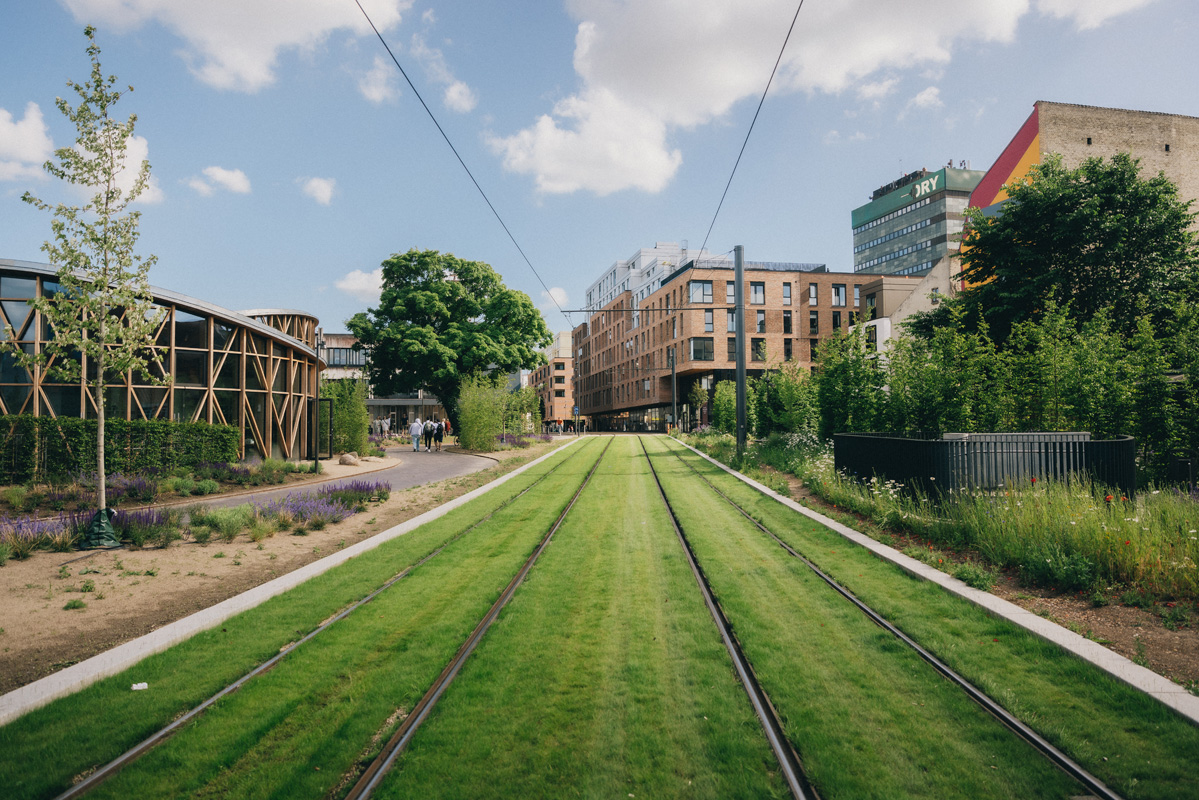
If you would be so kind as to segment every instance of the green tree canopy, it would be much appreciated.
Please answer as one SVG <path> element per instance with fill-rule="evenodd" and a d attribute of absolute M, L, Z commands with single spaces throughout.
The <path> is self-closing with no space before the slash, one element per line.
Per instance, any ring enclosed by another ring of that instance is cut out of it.
<path fill-rule="evenodd" d="M 1066 169 L 1060 156 L 1052 155 L 1031 169 L 1028 180 L 1008 186 L 1009 200 L 996 215 L 986 217 L 980 209 L 967 209 L 967 232 L 961 254 L 962 276 L 970 286 L 960 297 L 972 320 L 986 319 L 995 340 L 1005 342 L 1015 322 L 1038 318 L 1051 298 L 1071 305 L 1075 319 L 1083 323 L 1103 308 L 1110 308 L 1113 327 L 1124 335 L 1134 333 L 1142 308 L 1158 321 L 1168 315 L 1179 295 L 1194 295 L 1199 267 L 1190 201 L 1180 201 L 1176 186 L 1163 176 L 1141 177 L 1138 161 L 1125 153 L 1109 158 L 1089 158 L 1076 169 Z"/>
<path fill-rule="evenodd" d="M 368 352 L 369 378 L 376 394 L 387 395 L 426 388 L 435 393 L 456 425 L 459 390 L 465 379 L 491 369 L 503 372 L 533 368 L 542 362 L 538 350 L 553 340 L 542 316 L 525 293 L 505 288 L 498 274 L 486 263 L 460 259 L 450 254 L 412 249 L 403 254 L 395 254 L 382 263 L 383 287 L 379 307 L 354 315 L 347 325 Z"/>

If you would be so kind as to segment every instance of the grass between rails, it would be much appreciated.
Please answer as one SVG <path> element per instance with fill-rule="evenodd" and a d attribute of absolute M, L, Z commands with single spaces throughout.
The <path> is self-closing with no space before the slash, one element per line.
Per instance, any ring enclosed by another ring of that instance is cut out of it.
<path fill-rule="evenodd" d="M 927 666 L 913 652 L 877 626 L 754 527 L 656 441 L 655 466 L 699 560 L 765 690 L 775 705 L 817 791 L 824 797 L 951 798 L 1057 798 L 1071 795 L 1074 784 Z"/>
<path fill-rule="evenodd" d="M 570 457 L 573 447 L 483 496 L 416 530 L 391 541 L 268 602 L 72 696 L 60 700 L 0 728 L 0 785 L 5 786 L 6 798 L 49 797 L 68 786 L 72 778 L 110 760 L 304 634 L 484 516 L 506 499 L 515 495 L 555 463 Z M 577 483 L 599 450 L 588 443 L 592 456 L 581 453 L 562 471 L 569 471 Z M 376 601 L 356 613 L 379 620 Z M 130 683 L 148 681 L 150 691 L 130 693 Z M 188 756 L 171 755 L 180 762 L 171 768 L 182 770 Z"/>
<path fill-rule="evenodd" d="M 561 529 L 376 795 L 380 797 L 700 797 L 721 798 L 782 796 L 786 794 L 771 753 L 689 569 L 634 438 L 618 438 Z"/>
<path fill-rule="evenodd" d="M 981 609 L 880 560 L 831 531 L 785 507 L 687 451 L 683 456 L 764 524 L 907 633 L 1126 798 L 1174 798 L 1199 796 L 1199 777 L 1190 766 L 1199 747 L 1199 731 L 1162 704 L 1012 624 L 990 616 Z"/>

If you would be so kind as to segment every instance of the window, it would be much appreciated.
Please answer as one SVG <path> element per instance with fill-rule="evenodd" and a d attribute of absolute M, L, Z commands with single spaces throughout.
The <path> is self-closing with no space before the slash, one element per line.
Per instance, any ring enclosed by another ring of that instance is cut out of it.
<path fill-rule="evenodd" d="M 856 307 L 860 306 L 860 300 L 861 284 L 855 284 L 853 288 L 854 306 Z"/>
<path fill-rule="evenodd" d="M 783 312 L 783 334 L 792 334 L 792 312 L 788 310 Z"/>
<path fill-rule="evenodd" d="M 867 346 L 870 351 L 877 351 L 877 326 L 870 326 L 866 328 L 866 342 Z"/>
<path fill-rule="evenodd" d="M 791 282 L 783 282 L 783 305 L 787 306 L 791 305 Z"/>
<path fill-rule="evenodd" d="M 756 362 L 761 362 L 765 361 L 765 351 L 766 347 L 764 338 L 753 338 L 751 341 L 751 352 L 752 360 Z"/>
<path fill-rule="evenodd" d="M 713 341 L 713 337 L 695 337 L 690 340 L 691 352 L 691 360 L 698 361 L 714 361 Z"/>
<path fill-rule="evenodd" d="M 731 362 L 735 362 L 737 357 L 736 341 L 735 337 L 729 337 L 727 340 L 727 360 Z"/>
<path fill-rule="evenodd" d="M 565 366 L 564 362 L 557 362 L 553 365 L 556 371 L 565 371 Z"/>
<path fill-rule="evenodd" d="M 852 311 L 848 312 L 848 325 L 851 327 L 855 325 L 857 320 L 857 314 Z"/>
<path fill-rule="evenodd" d="M 831 294 L 832 298 L 831 303 L 834 307 L 844 307 L 846 304 L 846 284 L 833 284 L 831 287 Z"/>
<path fill-rule="evenodd" d="M 878 318 L 876 303 L 876 295 L 872 293 L 865 298 L 867 311 L 866 312 L 866 317 L 868 321 L 872 321 Z"/>
<path fill-rule="evenodd" d="M 810 335 L 817 335 L 819 332 L 819 311 L 809 311 L 809 331 Z"/>
<path fill-rule="evenodd" d="M 735 282 L 729 280 L 726 284 L 726 302 L 729 304 L 735 304 Z"/>
<path fill-rule="evenodd" d="M 832 327 L 834 331 L 840 330 L 841 326 L 841 311 L 832 311 Z"/>
<path fill-rule="evenodd" d="M 727 326 L 727 332 L 735 332 L 736 328 L 736 309 L 728 309 L 727 312 L 726 322 Z"/>
<path fill-rule="evenodd" d="M 790 361 L 793 359 L 793 340 L 788 338 L 784 340 L 784 361 Z"/>
<path fill-rule="evenodd" d="M 751 297 L 750 301 L 752 305 L 765 305 L 765 286 L 764 282 L 751 282 Z"/>
<path fill-rule="evenodd" d="M 713 310 L 708 309 L 704 311 L 704 332 L 713 332 Z"/>
<path fill-rule="evenodd" d="M 678 338 L 678 320 L 677 316 L 672 318 L 672 338 Z"/>
<path fill-rule="evenodd" d="M 756 332 L 761 333 L 765 333 L 766 323 L 766 313 L 763 309 L 756 312 Z"/>
<path fill-rule="evenodd" d="M 565 376 L 554 376 L 554 384 L 561 385 L 565 383 Z"/>
<path fill-rule="evenodd" d="M 809 305 L 813 306 L 817 305 L 817 295 L 818 289 L 817 284 L 813 283 L 809 283 Z"/>
<path fill-rule="evenodd" d="M 554 396 L 557 398 L 565 398 L 565 389 L 554 390 Z"/>
<path fill-rule="evenodd" d="M 712 281 L 690 281 L 689 285 L 690 303 L 705 303 L 709 304 L 713 302 L 712 291 Z"/>
<path fill-rule="evenodd" d="M 818 352 L 818 339 L 810 339 L 809 342 L 810 346 L 809 353 L 809 360 L 814 362 L 817 360 Z"/>

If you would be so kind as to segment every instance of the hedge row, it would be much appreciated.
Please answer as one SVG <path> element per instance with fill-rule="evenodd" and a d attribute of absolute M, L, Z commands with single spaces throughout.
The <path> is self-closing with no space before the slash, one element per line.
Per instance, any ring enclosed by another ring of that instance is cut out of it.
<path fill-rule="evenodd" d="M 106 472 L 133 473 L 156 469 L 169 470 L 179 467 L 193 467 L 205 461 L 229 462 L 238 460 L 240 433 L 235 427 L 197 422 L 177 422 L 166 420 L 138 420 L 106 419 Z M 32 481 L 41 482 L 96 470 L 96 420 L 0 415 L 0 484 L 17 484 Z"/>

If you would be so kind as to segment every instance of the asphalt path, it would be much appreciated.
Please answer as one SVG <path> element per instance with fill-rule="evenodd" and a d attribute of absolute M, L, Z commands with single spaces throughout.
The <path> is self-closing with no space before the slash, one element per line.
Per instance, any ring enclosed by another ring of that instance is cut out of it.
<path fill-rule="evenodd" d="M 359 480 L 371 482 L 387 481 L 394 492 L 413 487 L 466 475 L 485 469 L 497 463 L 494 459 L 444 450 L 428 452 L 423 449 L 418 453 L 402 446 L 386 449 L 388 456 L 399 459 L 399 463 L 380 470 L 368 471 L 349 476 L 270 487 L 207 498 L 195 498 L 188 504 L 215 507 L 229 507 L 254 502 L 265 503 L 299 492 L 309 492 L 327 486 L 340 486 Z"/>

